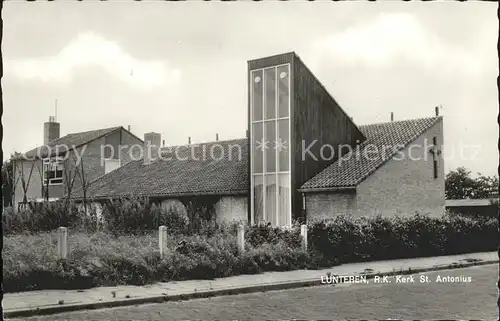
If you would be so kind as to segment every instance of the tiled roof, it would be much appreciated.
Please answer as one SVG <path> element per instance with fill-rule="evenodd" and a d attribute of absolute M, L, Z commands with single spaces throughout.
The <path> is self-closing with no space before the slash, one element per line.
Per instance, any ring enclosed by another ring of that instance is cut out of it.
<path fill-rule="evenodd" d="M 157 160 L 147 166 L 142 160 L 133 161 L 108 174 L 103 176 L 89 184 L 88 197 L 103 198 L 126 196 L 163 196 L 200 195 L 217 194 L 221 195 L 249 193 L 248 161 L 248 143 L 246 139 L 223 141 L 201 144 L 194 149 L 194 158 L 188 145 L 172 147 L 179 154 L 168 160 Z M 391 149 L 387 148 L 387 154 L 375 159 L 369 160 L 362 157 L 353 157 L 348 161 L 334 163 L 303 185 L 304 190 L 327 187 L 353 187 L 372 173 L 392 156 Z M 410 143 L 437 122 L 441 117 L 429 118 L 361 126 L 358 127 L 368 139 L 360 146 L 360 151 L 369 144 L 380 146 L 406 145 Z M 214 150 L 214 158 L 210 157 L 210 150 L 215 144 L 219 145 Z M 78 198 L 82 196 L 81 191 L 74 191 L 73 197 Z M 221 160 L 217 158 L 223 149 L 225 154 Z M 234 146 L 238 146 L 242 149 L 240 155 Z M 233 153 L 228 153 L 231 145 Z M 205 152 L 206 160 L 202 157 Z"/>
<path fill-rule="evenodd" d="M 114 127 L 103 129 L 89 131 L 69 134 L 48 143 L 48 147 L 42 146 L 36 148 L 29 151 L 24 154 L 25 156 L 30 158 L 38 156 L 47 157 L 49 148 L 50 152 L 51 156 L 54 156 L 57 152 L 61 153 L 66 151 L 68 149 L 72 149 L 81 146 L 90 142 L 100 137 L 108 134 L 120 128 L 122 128 L 120 126 Z"/>
<path fill-rule="evenodd" d="M 135 160 L 105 175 L 89 184 L 88 196 L 96 199 L 103 198 L 125 196 L 168 196 L 217 194 L 222 195 L 248 193 L 249 182 L 248 177 L 248 143 L 246 139 L 220 141 L 195 145 L 192 149 L 189 145 L 170 147 L 171 151 L 162 152 L 162 159 L 158 159 L 150 164 L 144 164 L 144 160 Z M 82 197 L 81 189 L 74 192 L 74 198 Z"/>
<path fill-rule="evenodd" d="M 340 160 L 332 164 L 301 186 L 301 190 L 310 190 L 326 188 L 337 188 L 354 187 L 375 171 L 394 156 L 398 152 L 391 147 L 400 146 L 406 146 L 420 136 L 428 129 L 439 121 L 441 117 L 428 118 L 398 121 L 360 126 L 359 127 L 362 132 L 367 138 L 359 147 L 359 149 L 354 149 L 350 157 L 345 160 Z M 364 151 L 368 145 L 374 146 L 369 149 L 380 151 L 376 153 L 369 153 L 366 158 Z M 402 147 L 397 150 L 404 149 Z"/>

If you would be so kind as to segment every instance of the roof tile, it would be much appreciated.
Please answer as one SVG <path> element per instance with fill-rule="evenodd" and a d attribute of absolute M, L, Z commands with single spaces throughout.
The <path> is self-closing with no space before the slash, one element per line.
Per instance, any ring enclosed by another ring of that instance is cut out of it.
<path fill-rule="evenodd" d="M 164 160 L 159 159 L 148 165 L 144 164 L 143 160 L 133 161 L 91 183 L 88 192 L 89 197 L 104 198 L 123 196 L 171 196 L 205 194 L 249 194 L 248 159 L 248 139 L 236 139 L 238 140 L 221 141 L 201 144 L 193 149 L 188 145 L 172 147 L 170 149 L 178 153 L 167 152 L 162 153 Z M 393 150 L 387 149 L 386 154 L 371 158 L 357 157 L 356 150 L 353 157 L 348 160 L 334 163 L 325 169 L 302 186 L 303 190 L 330 187 L 344 187 L 355 186 L 391 158 L 394 154 Z M 393 146 L 409 144 L 438 121 L 440 117 L 428 118 L 360 126 L 358 127 L 368 139 L 360 145 L 360 152 L 370 144 L 378 146 Z M 74 197 L 82 197 L 81 191 L 75 191 Z M 225 156 L 218 160 L 222 149 Z M 237 145 L 242 150 L 239 154 Z M 213 150 L 214 157 L 209 153 Z"/>
<path fill-rule="evenodd" d="M 248 177 L 248 146 L 246 138 L 236 140 L 220 141 L 195 145 L 175 146 L 162 152 L 162 159 L 157 159 L 148 165 L 142 160 L 133 161 L 121 167 L 89 184 L 88 195 L 94 198 L 104 198 L 122 196 L 160 196 L 196 194 L 228 194 L 247 193 L 249 184 Z M 75 191 L 74 197 L 82 197 L 82 191 Z"/>
<path fill-rule="evenodd" d="M 346 159 L 341 159 L 332 164 L 319 173 L 304 184 L 300 189 L 307 190 L 325 188 L 350 187 L 354 187 L 394 156 L 399 151 L 416 139 L 437 122 L 442 117 L 434 117 L 430 118 L 416 119 L 358 126 L 367 139 L 358 148 L 353 150 L 351 156 Z M 370 153 L 368 157 L 363 156 L 368 145 L 374 150 L 383 152 Z"/>

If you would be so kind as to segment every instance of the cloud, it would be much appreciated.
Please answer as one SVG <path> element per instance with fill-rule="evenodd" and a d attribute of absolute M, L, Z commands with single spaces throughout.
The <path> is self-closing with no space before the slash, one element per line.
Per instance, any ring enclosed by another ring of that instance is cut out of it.
<path fill-rule="evenodd" d="M 350 28 L 319 41 L 313 46 L 314 56 L 321 60 L 326 58 L 349 64 L 363 64 L 373 67 L 379 67 L 383 68 L 393 63 L 394 59 L 401 58 L 407 59 L 426 68 L 434 68 L 438 66 L 452 71 L 457 68 L 471 75 L 479 75 L 483 70 L 482 57 L 475 52 L 467 51 L 460 47 L 453 47 L 445 44 L 433 33 L 426 30 L 416 18 L 406 13 L 392 13 L 390 14 L 381 14 L 375 19 L 365 24 Z"/>
<path fill-rule="evenodd" d="M 103 68 L 111 74 L 132 86 L 148 89 L 162 86 L 179 81 L 181 74 L 180 70 L 167 67 L 164 61 L 142 61 L 132 57 L 121 48 L 117 43 L 109 41 L 93 33 L 85 33 L 79 35 L 67 44 L 56 56 L 40 58 L 5 60 L 5 76 L 14 76 L 25 79 L 38 79 L 49 82 L 69 82 L 77 68 L 95 65 Z"/>

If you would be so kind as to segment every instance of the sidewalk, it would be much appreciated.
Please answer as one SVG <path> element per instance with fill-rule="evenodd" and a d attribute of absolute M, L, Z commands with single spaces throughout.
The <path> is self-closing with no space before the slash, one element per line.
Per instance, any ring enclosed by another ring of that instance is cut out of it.
<path fill-rule="evenodd" d="M 387 275 L 404 273 L 416 273 L 428 271 L 484 264 L 498 263 L 497 251 L 448 256 L 370 262 L 347 264 L 320 270 L 301 270 L 282 272 L 269 272 L 253 275 L 242 275 L 212 280 L 194 280 L 153 284 L 144 286 L 128 286 L 102 287 L 84 290 L 46 290 L 4 294 L 3 309 L 5 318 L 19 317 L 66 312 L 87 309 L 92 309 L 141 304 L 215 296 L 292 288 L 316 285 L 321 285 L 321 276 L 326 276 L 329 271 L 333 275 L 353 275 L 362 273 L 370 278 L 376 275 Z"/>

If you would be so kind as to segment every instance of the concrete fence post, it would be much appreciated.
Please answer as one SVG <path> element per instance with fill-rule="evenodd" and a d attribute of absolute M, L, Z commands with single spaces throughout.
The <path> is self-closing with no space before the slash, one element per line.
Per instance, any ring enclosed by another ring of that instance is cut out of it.
<path fill-rule="evenodd" d="M 301 225 L 301 246 L 304 251 L 308 250 L 307 249 L 307 225 L 303 224 L 305 225 Z"/>
<path fill-rule="evenodd" d="M 240 254 L 244 253 L 245 249 L 244 227 L 242 224 L 241 224 L 239 224 L 237 228 L 237 243 L 238 253 Z"/>
<path fill-rule="evenodd" d="M 58 230 L 58 255 L 59 259 L 63 259 L 63 260 L 67 258 L 68 250 L 68 244 L 67 240 L 68 236 L 67 228 L 65 227 L 59 227 Z"/>
<path fill-rule="evenodd" d="M 165 226 L 160 226 L 159 229 L 159 243 L 160 257 L 163 259 L 165 256 L 167 252 L 167 227 Z"/>

